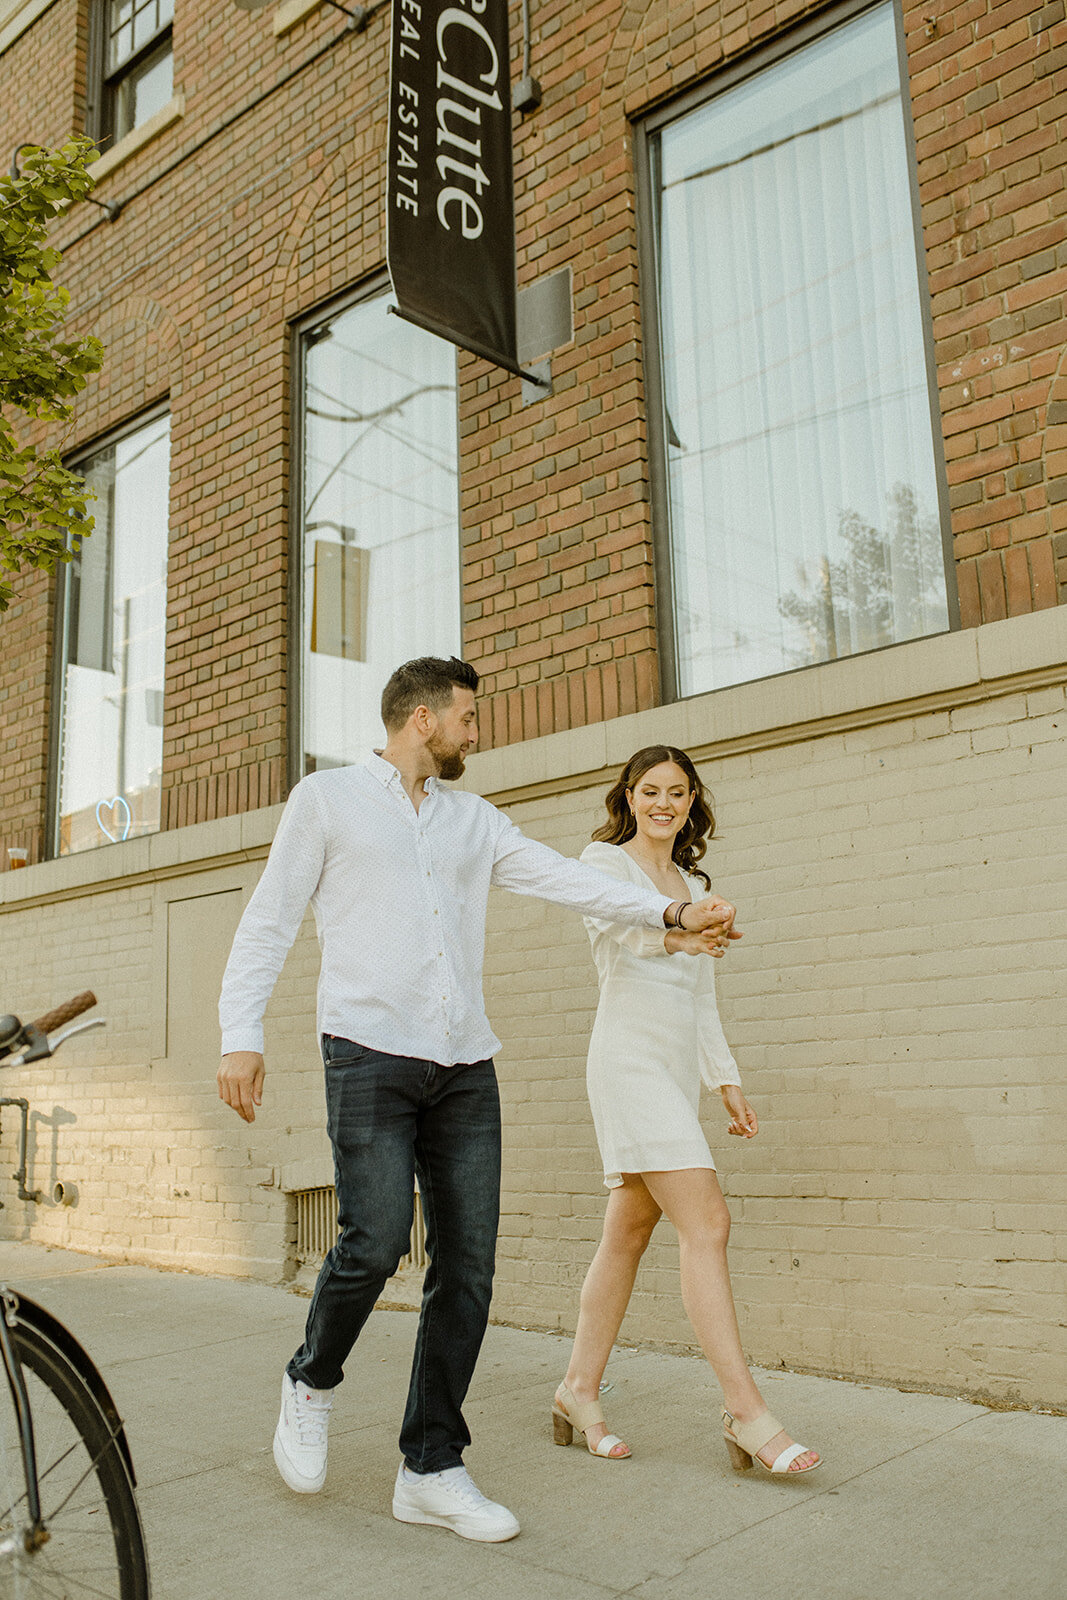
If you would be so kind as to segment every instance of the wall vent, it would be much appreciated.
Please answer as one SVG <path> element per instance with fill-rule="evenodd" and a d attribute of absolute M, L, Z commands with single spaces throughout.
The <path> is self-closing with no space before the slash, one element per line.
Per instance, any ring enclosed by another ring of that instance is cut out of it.
<path fill-rule="evenodd" d="M 297 1232 L 296 1255 L 299 1266 L 318 1266 L 337 1238 L 337 1209 L 335 1188 L 329 1185 L 294 1192 Z M 414 1200 L 414 1216 L 408 1254 L 401 1260 L 398 1272 L 410 1268 L 425 1269 L 427 1262 L 424 1222 L 420 1195 L 416 1189 Z"/>

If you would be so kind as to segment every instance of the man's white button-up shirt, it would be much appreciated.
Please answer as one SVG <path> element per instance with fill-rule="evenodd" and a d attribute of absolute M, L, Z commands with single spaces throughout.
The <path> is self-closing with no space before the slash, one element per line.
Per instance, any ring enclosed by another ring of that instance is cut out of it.
<path fill-rule="evenodd" d="M 671 902 L 663 895 L 615 880 L 524 836 L 506 815 L 482 797 L 425 780 L 426 794 L 417 812 L 395 766 L 373 753 L 362 764 L 314 773 L 296 784 L 285 809 L 264 871 L 239 924 L 224 977 L 219 1006 L 223 1054 L 241 1050 L 262 1052 L 264 1009 L 310 900 L 322 954 L 317 1010 L 317 1028 L 384 1052 L 452 1065 L 486 1059 L 499 1047 L 485 1014 L 482 984 L 487 899 L 491 885 L 550 900 L 589 915 L 664 930 L 663 912 Z"/>

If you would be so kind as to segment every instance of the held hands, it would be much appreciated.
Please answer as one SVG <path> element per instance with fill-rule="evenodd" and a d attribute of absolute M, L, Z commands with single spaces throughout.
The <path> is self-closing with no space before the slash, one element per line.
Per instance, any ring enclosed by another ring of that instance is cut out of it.
<path fill-rule="evenodd" d="M 755 1111 L 748 1102 L 738 1085 L 726 1084 L 719 1087 L 724 1105 L 731 1118 L 728 1130 L 728 1134 L 749 1138 L 754 1137 L 758 1132 L 758 1121 Z"/>
<path fill-rule="evenodd" d="M 674 929 L 668 931 L 665 936 L 664 943 L 668 954 L 683 953 L 690 955 L 710 955 L 721 959 L 726 950 L 720 930 L 716 928 L 698 932 L 686 932 Z"/>
<path fill-rule="evenodd" d="M 261 1105 L 265 1071 L 263 1055 L 255 1052 L 238 1051 L 223 1056 L 217 1075 L 219 1097 L 236 1111 L 241 1118 L 250 1124 L 255 1120 L 255 1107 Z"/>
<path fill-rule="evenodd" d="M 737 908 L 720 897 L 712 896 L 682 907 L 685 927 L 668 931 L 665 942 L 668 953 L 707 954 L 722 957 L 728 941 L 742 938 L 742 933 L 733 926 Z"/>

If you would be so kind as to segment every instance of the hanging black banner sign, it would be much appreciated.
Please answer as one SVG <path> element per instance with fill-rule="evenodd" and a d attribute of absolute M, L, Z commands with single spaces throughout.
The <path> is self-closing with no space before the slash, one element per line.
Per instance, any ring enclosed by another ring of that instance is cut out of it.
<path fill-rule="evenodd" d="M 387 260 L 401 316 L 521 376 L 516 350 L 515 261 L 510 78 L 507 0 L 393 0 L 387 191 Z"/>

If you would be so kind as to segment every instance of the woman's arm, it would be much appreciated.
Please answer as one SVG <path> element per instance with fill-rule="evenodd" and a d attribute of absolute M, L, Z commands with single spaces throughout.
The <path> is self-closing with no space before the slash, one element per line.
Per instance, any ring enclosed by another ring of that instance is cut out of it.
<path fill-rule="evenodd" d="M 715 969 L 710 963 L 703 963 L 699 971 L 696 1001 L 699 1065 L 702 1079 L 710 1088 L 723 1089 L 731 1085 L 740 1088 L 740 1073 L 725 1036 L 717 1006 Z"/>
<path fill-rule="evenodd" d="M 744 1095 L 739 1085 L 733 1084 L 724 1084 L 719 1087 L 724 1106 L 730 1115 L 731 1120 L 727 1130 L 729 1134 L 749 1138 L 754 1137 L 758 1132 L 758 1120 L 755 1112 Z"/>

